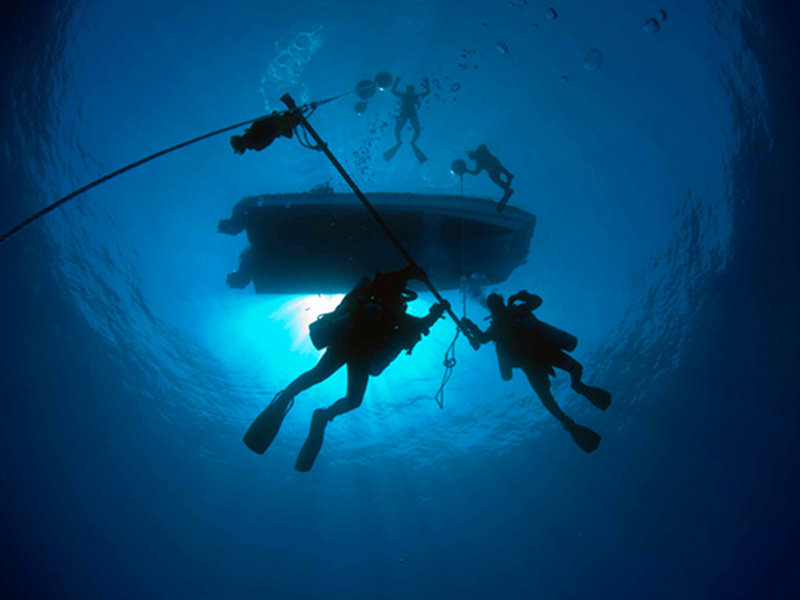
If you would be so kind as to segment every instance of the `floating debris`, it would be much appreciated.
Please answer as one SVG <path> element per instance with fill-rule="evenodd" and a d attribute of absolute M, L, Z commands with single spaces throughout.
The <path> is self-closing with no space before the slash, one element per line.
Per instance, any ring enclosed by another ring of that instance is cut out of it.
<path fill-rule="evenodd" d="M 602 66 L 603 62 L 603 56 L 601 52 L 597 49 L 591 49 L 586 55 L 584 59 L 584 68 L 588 71 L 594 71 L 598 69 Z"/>
<path fill-rule="evenodd" d="M 552 7 L 548 7 L 545 12 L 546 17 L 551 20 L 554 20 L 558 18 L 557 11 Z"/>
<path fill-rule="evenodd" d="M 655 18 L 650 18 L 645 21 L 643 25 L 643 30 L 648 33 L 654 34 L 660 32 L 661 28 L 659 21 Z"/>
<path fill-rule="evenodd" d="M 508 5 L 514 8 L 520 9 L 525 7 L 527 4 L 527 0 L 509 0 Z"/>
<path fill-rule="evenodd" d="M 509 53 L 509 49 L 507 45 L 504 42 L 500 41 L 501 42 L 497 42 L 496 47 L 499 53 L 506 55 Z"/>
<path fill-rule="evenodd" d="M 560 81 L 563 83 L 567 83 L 569 82 L 569 78 L 567 75 L 563 75 L 560 77 Z"/>
<path fill-rule="evenodd" d="M 468 64 L 464 63 L 461 63 L 457 66 L 462 70 L 467 70 L 468 68 Z"/>
<path fill-rule="evenodd" d="M 457 82 L 450 87 L 450 92 L 458 92 L 461 88 L 460 84 Z"/>

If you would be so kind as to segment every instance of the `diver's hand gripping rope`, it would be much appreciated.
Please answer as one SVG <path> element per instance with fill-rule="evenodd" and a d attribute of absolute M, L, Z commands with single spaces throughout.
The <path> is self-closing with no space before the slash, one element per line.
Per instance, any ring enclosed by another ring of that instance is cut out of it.
<path fill-rule="evenodd" d="M 477 349 L 479 345 L 472 337 L 470 333 L 462 324 L 449 305 L 440 294 L 427 275 L 419 266 L 385 222 L 344 168 L 319 135 L 300 111 L 299 115 L 301 124 L 316 142 L 319 149 L 323 151 L 328 159 L 344 179 L 390 240 L 402 254 L 408 263 L 420 273 L 420 279 L 428 288 L 470 342 L 473 348 Z M 280 98 L 290 110 L 299 110 L 290 94 L 286 93 Z"/>

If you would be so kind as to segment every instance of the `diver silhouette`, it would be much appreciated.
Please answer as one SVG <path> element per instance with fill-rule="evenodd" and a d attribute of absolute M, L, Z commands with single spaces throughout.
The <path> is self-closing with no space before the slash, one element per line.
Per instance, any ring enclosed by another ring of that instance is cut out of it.
<path fill-rule="evenodd" d="M 468 152 L 468 156 L 475 161 L 475 169 L 466 169 L 462 172 L 476 175 L 485 170 L 492 181 L 504 190 L 504 194 L 497 206 L 497 211 L 501 213 L 514 191 L 510 186 L 514 176 L 500 162 L 498 158 L 491 154 L 485 144 L 481 144 L 475 150 Z M 505 181 L 501 178 L 501 174 L 505 176 Z"/>
<path fill-rule="evenodd" d="M 466 318 L 461 320 L 477 341 L 483 344 L 494 341 L 502 380 L 511 380 L 513 367 L 522 369 L 545 408 L 556 418 L 585 452 L 591 453 L 598 447 L 601 438 L 595 431 L 577 424 L 561 410 L 551 393 L 549 375 L 556 375 L 553 366 L 570 373 L 573 389 L 585 397 L 598 409 L 605 410 L 610 404 L 611 395 L 607 391 L 584 384 L 581 380 L 583 368 L 579 362 L 565 352 L 573 350 L 578 341 L 575 337 L 537 319 L 532 313 L 543 302 L 540 297 L 523 290 L 509 297 L 507 305 L 499 294 L 490 294 L 487 299 L 491 322 L 486 332 L 481 331 L 473 322 Z"/>
<path fill-rule="evenodd" d="M 314 410 L 308 436 L 296 460 L 295 469 L 305 472 L 311 469 L 321 447 L 326 426 L 336 417 L 361 406 L 370 374 L 377 377 L 404 349 L 408 354 L 446 310 L 443 304 L 432 304 L 427 317 L 419 318 L 406 314 L 407 303 L 417 297 L 416 293 L 405 288 L 410 279 L 425 279 L 425 273 L 412 266 L 400 270 L 386 273 L 377 273 L 373 279 L 363 278 L 356 287 L 347 294 L 333 312 L 322 316 L 310 326 L 309 331 L 313 343 L 319 349 L 326 348 L 317 365 L 291 382 L 253 422 L 244 437 L 244 443 L 256 453 L 263 454 L 275 437 L 297 394 L 325 380 L 343 366 L 347 366 L 347 394 L 329 407 Z"/>
<path fill-rule="evenodd" d="M 406 86 L 406 93 L 398 92 L 397 88 L 400 80 L 399 75 L 395 80 L 391 92 L 400 99 L 399 112 L 394 132 L 396 140 L 396 144 L 384 153 L 385 160 L 390 161 L 394 156 L 402 143 L 401 136 L 402 130 L 406 122 L 410 122 L 413 129 L 413 136 L 411 142 L 412 148 L 419 163 L 424 163 L 428 159 L 423 152 L 417 147 L 416 142 L 420 136 L 421 132 L 417 111 L 421 104 L 421 100 L 430 93 L 430 86 L 427 78 L 423 79 L 424 92 L 417 94 L 413 85 Z"/>
<path fill-rule="evenodd" d="M 302 123 L 302 116 L 299 112 L 292 110 L 280 112 L 274 111 L 269 115 L 257 119 L 247 128 L 242 136 L 237 135 L 231 136 L 230 143 L 236 154 L 243 154 L 247 149 L 259 151 L 269 146 L 277 137 L 282 136 L 288 138 L 293 138 L 293 129 Z"/>

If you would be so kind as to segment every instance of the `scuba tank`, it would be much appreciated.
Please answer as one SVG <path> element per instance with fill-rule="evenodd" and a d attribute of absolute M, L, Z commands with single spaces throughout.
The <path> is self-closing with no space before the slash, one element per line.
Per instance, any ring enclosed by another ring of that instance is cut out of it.
<path fill-rule="evenodd" d="M 341 339 L 353 331 L 354 325 L 351 311 L 338 312 L 334 312 L 322 314 L 317 319 L 309 325 L 309 335 L 313 345 L 319 350 L 326 348 L 333 342 Z"/>

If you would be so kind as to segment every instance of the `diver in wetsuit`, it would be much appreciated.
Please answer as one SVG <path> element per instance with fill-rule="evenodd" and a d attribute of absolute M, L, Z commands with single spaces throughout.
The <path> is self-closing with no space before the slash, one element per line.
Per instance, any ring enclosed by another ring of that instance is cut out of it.
<path fill-rule="evenodd" d="M 524 290 L 509 297 L 507 305 L 499 294 L 490 294 L 487 299 L 491 322 L 486 332 L 481 331 L 473 322 L 466 318 L 461 320 L 476 340 L 483 344 L 494 341 L 502 379 L 506 381 L 511 380 L 513 367 L 522 369 L 544 406 L 562 425 L 585 452 L 590 453 L 598 447 L 601 437 L 592 430 L 577 424 L 561 410 L 551 393 L 549 375 L 555 375 L 553 367 L 567 371 L 571 377 L 573 389 L 588 399 L 595 407 L 604 410 L 610 405 L 610 393 L 599 388 L 588 386 L 581 381 L 583 366 L 563 350 L 573 350 L 578 339 L 536 319 L 532 312 L 541 305 L 543 299 Z"/>
<path fill-rule="evenodd" d="M 274 111 L 269 115 L 260 118 L 254 121 L 242 136 L 237 135 L 231 136 L 230 143 L 236 154 L 243 154 L 247 149 L 259 151 L 269 146 L 277 137 L 281 136 L 292 139 L 294 128 L 301 124 L 302 118 L 301 112 L 294 110 L 280 112 Z"/>
<path fill-rule="evenodd" d="M 411 141 L 411 145 L 416 157 L 420 163 L 426 162 L 427 158 L 424 154 L 416 145 L 416 141 L 420 137 L 421 131 L 417 111 L 421 104 L 421 100 L 430 93 L 430 86 L 427 77 L 423 81 L 425 91 L 419 94 L 415 93 L 415 89 L 413 85 L 408 85 L 405 93 L 401 93 L 397 89 L 400 79 L 399 75 L 395 80 L 391 92 L 400 99 L 400 103 L 399 112 L 394 132 L 397 144 L 384 153 L 385 160 L 388 161 L 392 159 L 402 143 L 401 136 L 402 130 L 406 122 L 410 122 L 413 129 L 413 136 Z"/>
<path fill-rule="evenodd" d="M 386 273 L 379 273 L 371 280 L 363 281 L 347 294 L 334 312 L 324 317 L 329 320 L 316 330 L 311 329 L 312 339 L 317 347 L 328 346 L 315 367 L 302 374 L 289 384 L 255 420 L 244 437 L 245 445 L 259 454 L 264 453 L 277 434 L 283 419 L 290 409 L 297 394 L 325 380 L 343 366 L 347 366 L 347 394 L 329 407 L 314 410 L 308 436 L 296 460 L 295 468 L 299 471 L 310 471 L 322 445 L 325 427 L 336 417 L 361 406 L 369 376 L 380 374 L 404 349 L 409 353 L 420 339 L 443 314 L 445 307 L 441 304 L 432 305 L 426 318 L 418 318 L 406 314 L 407 302 L 416 298 L 416 293 L 406 289 L 409 279 L 424 279 L 425 274 L 410 266 L 402 270 Z"/>
<path fill-rule="evenodd" d="M 491 154 L 485 144 L 481 144 L 475 150 L 468 152 L 468 156 L 475 161 L 475 169 L 465 169 L 463 172 L 476 175 L 485 170 L 492 181 L 504 190 L 504 195 L 498 204 L 497 211 L 501 212 L 514 192 L 514 190 L 510 188 L 514 175 L 505 168 L 500 162 L 498 158 Z M 501 174 L 505 176 L 505 181 L 501 178 Z"/>

